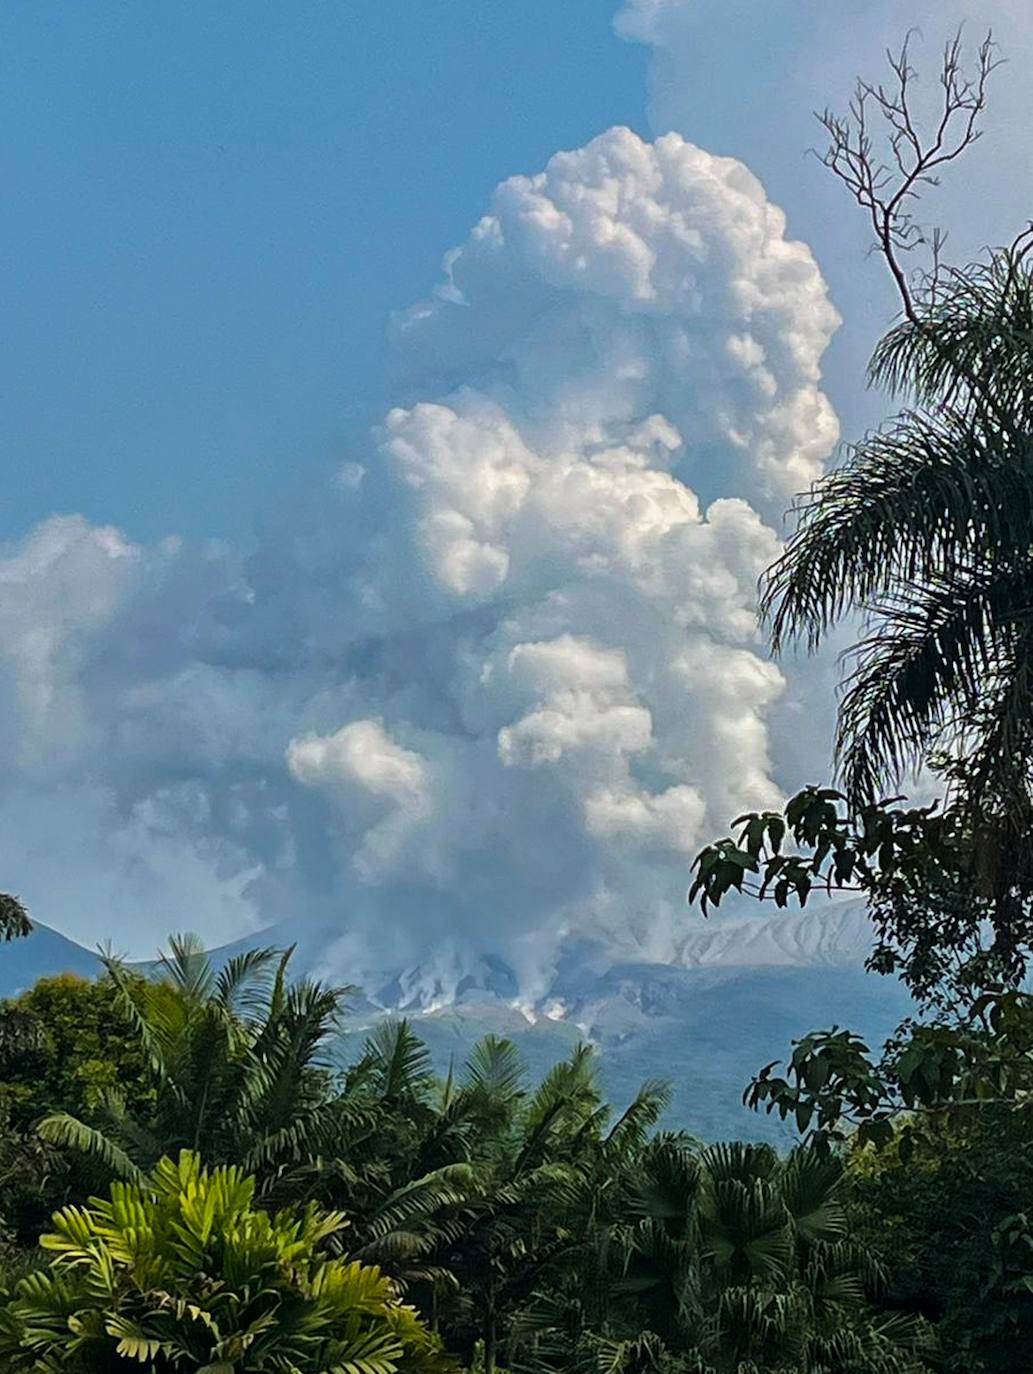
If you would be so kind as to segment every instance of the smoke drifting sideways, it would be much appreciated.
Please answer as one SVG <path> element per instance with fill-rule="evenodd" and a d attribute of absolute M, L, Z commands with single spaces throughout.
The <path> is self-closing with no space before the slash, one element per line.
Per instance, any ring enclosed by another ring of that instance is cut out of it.
<path fill-rule="evenodd" d="M 169 930 L 196 929 L 213 943 L 275 921 L 323 932 L 326 969 L 359 984 L 418 965 L 425 998 L 447 999 L 464 969 L 488 953 L 507 959 L 528 996 L 544 985 L 561 942 L 582 935 L 649 958 L 677 958 L 689 859 L 698 843 L 743 808 L 774 803 L 781 791 L 771 763 L 768 718 L 785 681 L 764 654 L 754 615 L 757 577 L 779 551 L 775 527 L 789 497 L 819 474 L 837 442 L 837 421 L 820 388 L 820 359 L 838 322 L 809 249 L 786 238 L 784 218 L 746 168 L 668 135 L 651 143 L 615 128 L 578 150 L 555 155 L 541 174 L 503 181 L 483 219 L 445 261 L 441 285 L 392 325 L 408 398 L 328 481 L 307 512 L 284 511 L 279 531 L 251 555 L 170 540 L 147 548 L 76 516 L 50 519 L 0 560 L 0 874 L 43 919 L 79 938 L 148 953 Z"/>

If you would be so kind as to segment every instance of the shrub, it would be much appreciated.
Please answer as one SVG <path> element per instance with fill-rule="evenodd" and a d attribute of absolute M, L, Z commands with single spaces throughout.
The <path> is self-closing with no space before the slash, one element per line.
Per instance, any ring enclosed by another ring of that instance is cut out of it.
<path fill-rule="evenodd" d="M 281 1374 L 391 1374 L 398 1369 L 433 1374 L 451 1367 L 440 1346 L 376 1267 L 325 1255 L 322 1243 L 345 1227 L 343 1216 L 311 1207 L 269 1215 L 254 1206 L 255 1182 L 234 1165 L 207 1170 L 196 1155 L 184 1150 L 176 1161 L 165 1157 L 142 1183 L 114 1183 L 108 1197 L 55 1213 L 54 1230 L 40 1241 L 53 1257 L 48 1266 L 22 1278 L 0 1313 L 0 1361 L 7 1370 L 91 1374 L 147 1369 L 148 1374 L 224 1374 L 277 1372 Z"/>

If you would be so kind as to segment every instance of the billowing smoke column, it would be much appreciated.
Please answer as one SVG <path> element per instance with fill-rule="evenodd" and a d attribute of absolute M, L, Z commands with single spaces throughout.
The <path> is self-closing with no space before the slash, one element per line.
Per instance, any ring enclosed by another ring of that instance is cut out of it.
<path fill-rule="evenodd" d="M 702 837 L 740 809 L 776 800 L 765 717 L 784 684 L 757 640 L 755 580 L 779 548 L 773 519 L 830 457 L 837 423 L 819 388 L 819 360 L 837 321 L 808 248 L 785 240 L 783 217 L 741 163 L 712 157 L 671 134 L 651 144 L 616 128 L 576 152 L 557 154 L 541 175 L 506 180 L 466 242 L 447 256 L 443 285 L 394 325 L 410 403 L 388 413 L 367 454 L 354 455 L 329 484 L 322 516 L 300 518 L 250 559 L 170 542 L 147 550 L 74 517 L 49 521 L 0 563 L 1 746 L 0 870 L 42 917 L 77 933 L 148 946 L 170 928 L 198 928 L 215 940 L 274 919 L 318 920 L 330 933 L 326 964 L 354 981 L 421 962 L 443 996 L 477 954 L 501 952 L 531 989 L 566 934 L 584 933 L 663 958 L 677 942 L 689 856 Z"/>

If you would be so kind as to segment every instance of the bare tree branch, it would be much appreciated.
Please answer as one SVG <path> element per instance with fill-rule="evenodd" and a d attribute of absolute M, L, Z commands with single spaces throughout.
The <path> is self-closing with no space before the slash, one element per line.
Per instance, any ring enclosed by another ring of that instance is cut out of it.
<path fill-rule="evenodd" d="M 940 169 L 956 160 L 982 136 L 979 121 L 986 107 L 988 80 L 1001 61 L 990 31 L 978 48 L 974 73 L 967 76 L 962 63 L 961 29 L 945 47 L 939 76 L 942 98 L 939 115 L 930 129 L 925 130 L 915 110 L 913 96 L 916 74 L 908 55 L 914 32 L 910 30 L 898 55 L 886 52 L 893 79 L 888 85 L 859 80 L 845 116 L 827 109 L 817 117 L 830 138 L 821 160 L 847 188 L 871 220 L 875 250 L 884 256 L 909 321 L 918 323 L 913 273 L 905 267 L 906 256 L 922 246 L 928 250 L 929 262 L 919 274 L 926 293 L 935 300 L 946 236 L 940 229 L 922 226 L 913 209 L 924 187 L 939 185 Z"/>

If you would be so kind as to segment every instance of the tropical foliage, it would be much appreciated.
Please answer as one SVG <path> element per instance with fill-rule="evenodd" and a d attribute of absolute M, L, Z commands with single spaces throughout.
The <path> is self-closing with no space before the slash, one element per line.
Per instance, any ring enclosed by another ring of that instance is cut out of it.
<path fill-rule="evenodd" d="M 147 1100 L 146 1063 L 120 1005 L 120 994 L 108 978 L 93 980 L 67 975 L 43 979 L 14 1000 L 0 1005 L 0 1173 L 5 1183 L 0 1200 L 0 1218 L 10 1241 L 32 1245 L 54 1209 L 102 1184 L 107 1175 L 90 1160 L 54 1149 L 41 1139 L 35 1127 L 43 1116 L 58 1109 L 87 1119 L 100 1105 L 106 1093 L 115 1090 L 138 1111 Z M 144 980 L 134 980 L 134 995 Z"/>
<path fill-rule="evenodd" d="M 110 978 L 90 979 L 70 975 L 41 978 L 33 987 L 0 1007 L 0 1080 L 13 1119 L 20 1125 L 30 1125 L 55 1107 L 86 1114 L 97 1106 L 106 1090 L 117 1086 L 128 1099 L 143 1099 L 146 1095 L 146 1062 L 123 1006 L 126 994 L 137 1002 L 147 984 L 139 975 L 128 975 L 121 990 Z"/>
<path fill-rule="evenodd" d="M 631 1159 L 666 1104 L 664 1085 L 649 1083 L 615 1121 L 601 1096 L 593 1052 L 581 1045 L 532 1089 L 513 1043 L 490 1035 L 476 1047 L 463 1071 L 441 1081 L 432 1074 L 426 1049 L 405 1021 L 375 1031 L 345 1083 L 349 1132 L 338 1141 L 337 1154 L 313 1168 L 311 1186 L 321 1201 L 347 1209 L 354 1222 L 348 1238 L 357 1256 L 379 1263 L 451 1329 L 453 1342 L 470 1355 L 476 1346 L 489 1372 L 504 1345 L 506 1363 L 514 1357 L 520 1317 L 546 1277 L 583 1261 L 606 1223 L 616 1221 L 619 1169 Z"/>
<path fill-rule="evenodd" d="M 841 618 L 860 612 L 867 628 L 852 652 L 839 710 L 837 749 L 845 793 L 855 805 L 871 805 L 907 771 L 926 766 L 939 775 L 948 800 L 935 825 L 956 837 L 958 862 L 942 904 L 970 914 L 967 938 L 987 919 L 994 933 L 993 954 L 1010 978 L 1023 972 L 1019 952 L 1033 940 L 1033 643 L 1029 611 L 1033 586 L 1030 531 L 1033 527 L 1033 281 L 1028 260 L 1033 238 L 1029 233 L 985 264 L 945 273 L 876 351 L 872 377 L 904 393 L 911 405 L 889 426 L 869 436 L 799 504 L 799 525 L 767 582 L 766 599 L 775 646 L 802 637 L 814 649 Z M 923 910 L 935 910 L 939 894 L 931 890 Z"/>
<path fill-rule="evenodd" d="M 199 1151 L 209 1163 L 238 1162 L 248 1171 L 281 1169 L 317 1153 L 334 1120 L 325 1089 L 322 1059 L 340 1006 L 340 991 L 304 980 L 292 983 L 286 978 L 290 953 L 264 949 L 246 952 L 216 969 L 195 937 L 173 937 L 153 979 L 139 979 L 115 959 L 106 959 L 106 972 L 131 1042 L 144 1061 L 146 1092 L 131 1101 L 120 1083 L 100 1089 L 87 1120 L 65 1109 L 50 1112 L 39 1125 L 41 1137 L 54 1145 L 69 1146 L 123 1178 L 137 1180 L 163 1156 L 184 1149 Z"/>
<path fill-rule="evenodd" d="M 628 1370 L 644 1366 L 706 1371 L 775 1370 L 804 1374 L 822 1371 L 918 1371 L 931 1342 L 922 1320 L 873 1313 L 868 1301 L 881 1282 L 878 1266 L 849 1236 L 842 1163 L 804 1148 L 782 1161 L 765 1145 L 723 1145 L 702 1149 L 681 1137 L 666 1135 L 647 1144 L 624 1182 L 628 1218 L 616 1228 L 606 1252 L 603 1293 L 607 1317 L 597 1325 L 584 1321 L 590 1306 L 580 1281 L 569 1286 L 564 1308 L 551 1296 L 537 1312 L 550 1367 Z"/>
<path fill-rule="evenodd" d="M 979 50 L 975 75 L 963 74 L 960 36 L 947 46 L 940 76 L 943 112 L 924 135 L 913 109 L 914 75 L 905 43 L 888 85 L 860 82 L 848 117 L 822 119 L 831 141 L 825 160 L 866 212 L 901 299 L 902 319 L 875 347 L 869 379 L 903 402 L 902 412 L 848 450 L 844 461 L 797 501 L 795 530 L 765 580 L 762 601 L 775 649 L 801 641 L 814 651 L 835 626 L 860 617 L 864 631 L 851 649 L 838 712 L 836 752 L 844 792 L 853 806 L 871 806 L 910 771 L 926 768 L 940 779 L 947 799 L 938 825 L 957 841 L 959 883 L 927 893 L 920 920 L 944 907 L 973 913 L 965 939 L 987 919 L 999 975 L 1017 983 L 1033 933 L 1033 629 L 1029 611 L 1033 589 L 1033 227 L 973 265 L 951 266 L 942 261 L 943 234 L 923 228 L 916 219 L 920 191 L 975 140 L 997 54 L 989 35 Z M 915 275 L 904 270 L 903 256 L 932 243 L 932 267 Z"/>
<path fill-rule="evenodd" d="M 184 1150 L 177 1160 L 162 1159 L 147 1179 L 111 1185 L 109 1196 L 61 1210 L 41 1245 L 53 1257 L 48 1267 L 21 1280 L 2 1314 L 0 1353 L 8 1370 L 81 1372 L 145 1367 L 154 1373 L 229 1374 L 233 1371 L 341 1370 L 353 1374 L 390 1374 L 399 1369 L 431 1372 L 449 1367 L 437 1340 L 426 1331 L 413 1310 L 399 1303 L 390 1284 L 375 1267 L 325 1255 L 324 1242 L 347 1225 L 343 1216 L 306 1209 L 272 1215 L 255 1207 L 255 1182 L 235 1166 L 204 1169 L 197 1156 Z"/>
<path fill-rule="evenodd" d="M 988 1370 L 996 1374 L 1018 1374 L 1027 1367 L 1029 1344 L 1033 1336 L 1033 1305 L 1030 1301 L 1030 1249 L 1029 1200 L 1033 1186 L 1033 1154 L 1024 1114 L 999 1107 L 980 1111 L 914 1119 L 882 1150 L 852 1150 L 848 1164 L 853 1220 L 859 1240 L 878 1257 L 886 1276 L 886 1296 L 897 1308 L 921 1314 L 938 1325 L 942 1363 L 952 1371 Z"/>
<path fill-rule="evenodd" d="M 183 1128 L 180 1112 L 161 1110 L 162 1081 L 155 1077 L 149 1140 L 167 1148 L 150 1169 L 96 1141 L 100 1127 L 86 1127 L 87 1158 L 113 1176 L 103 1195 L 60 1208 L 42 1244 L 50 1262 L 16 1281 L 4 1310 L 0 1354 L 11 1369 L 165 1369 L 344 1371 L 350 1374 L 439 1367 L 445 1359 L 433 1329 L 458 1360 L 480 1369 L 617 1371 L 641 1368 L 815 1374 L 822 1370 L 910 1372 L 931 1339 L 923 1322 L 879 1312 L 880 1265 L 849 1234 L 843 1165 L 807 1147 L 783 1161 L 765 1147 L 704 1147 L 686 1136 L 652 1134 L 668 1098 L 664 1085 L 647 1083 L 624 1111 L 614 1117 L 600 1092 L 594 1054 L 584 1045 L 532 1085 L 512 1042 L 489 1036 L 461 1069 L 440 1078 L 407 1022 L 376 1028 L 350 1069 L 319 1071 L 307 1090 L 328 1126 L 319 1151 L 297 1146 L 286 1165 L 258 1152 L 258 1178 L 232 1165 L 205 1166 L 195 1151 L 171 1152 Z M 233 1009 L 223 980 L 205 963 L 191 994 L 193 1012 L 162 1040 L 162 1065 L 188 1062 L 197 1026 L 236 1018 L 244 1046 L 256 1044 L 255 1007 Z M 278 1073 L 298 1082 L 312 1063 L 305 1038 L 295 1040 L 293 1073 L 277 1058 Z M 54 1112 L 41 1123 L 52 1150 L 79 1158 L 79 1135 L 55 1145 Z M 280 959 L 272 988 L 256 1003 L 258 1026 L 267 1025 L 283 965 Z M 183 976 L 163 967 L 148 986 L 180 990 Z M 129 988 L 117 967 L 106 974 L 116 990 Z M 135 986 L 136 1006 L 149 1008 L 149 993 Z M 147 1042 L 143 1013 L 135 1030 Z"/>
<path fill-rule="evenodd" d="M 958 807 L 910 806 L 901 798 L 855 805 L 836 788 L 811 786 L 791 797 L 782 810 L 748 813 L 732 822 L 738 833 L 714 841 L 697 854 L 689 896 L 705 915 L 730 895 L 746 895 L 782 909 L 793 902 L 803 907 L 812 895 L 863 894 L 872 918 L 876 940 L 868 964 L 873 971 L 899 974 L 920 1002 L 942 1006 L 969 999 L 987 986 L 1020 986 L 1033 950 L 1033 887 L 1026 892 L 1014 883 L 1003 903 L 985 880 L 989 849 L 986 831 L 995 824 Z"/>

